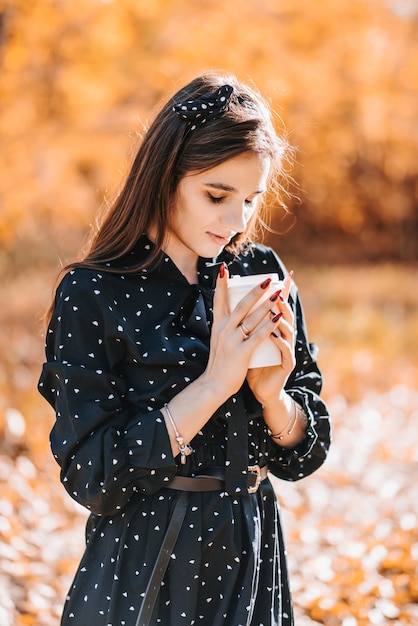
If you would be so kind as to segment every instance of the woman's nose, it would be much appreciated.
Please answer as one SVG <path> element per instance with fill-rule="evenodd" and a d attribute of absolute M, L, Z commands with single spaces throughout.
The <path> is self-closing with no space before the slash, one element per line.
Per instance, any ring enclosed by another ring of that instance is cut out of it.
<path fill-rule="evenodd" d="M 249 208 L 245 203 L 237 203 L 232 206 L 228 207 L 223 217 L 223 225 L 232 231 L 237 232 L 242 232 L 244 231 L 251 216 L 252 212 Z"/>

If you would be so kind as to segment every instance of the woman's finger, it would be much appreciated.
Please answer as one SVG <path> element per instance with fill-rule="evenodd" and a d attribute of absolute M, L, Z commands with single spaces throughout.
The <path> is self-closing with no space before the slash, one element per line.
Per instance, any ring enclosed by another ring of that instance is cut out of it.
<path fill-rule="evenodd" d="M 245 320 L 250 313 L 256 306 L 258 302 L 263 296 L 267 303 L 269 298 L 266 298 L 266 292 L 271 283 L 271 279 L 269 276 L 268 278 L 261 280 L 259 284 L 254 287 L 239 301 L 231 312 L 231 323 L 237 327 L 241 322 Z M 266 304 L 263 309 L 263 318 L 269 309 L 269 308 Z"/>
<path fill-rule="evenodd" d="M 293 369 L 295 364 L 294 344 L 295 340 L 295 336 L 293 326 L 286 321 L 282 314 L 277 322 L 275 329 L 270 333 L 270 338 L 280 350 L 282 354 L 282 367 Z"/>
<path fill-rule="evenodd" d="M 254 309 L 254 305 L 251 305 L 250 312 L 241 318 L 240 324 L 242 322 L 251 334 L 270 311 L 274 314 L 281 312 L 286 320 L 292 325 L 294 324 L 294 316 L 293 311 L 288 302 L 288 298 L 293 279 L 293 270 L 284 279 L 282 288 L 275 292 L 266 300 Z M 234 310 L 240 315 L 243 315 L 244 307 L 249 304 L 245 297 Z M 261 297 L 259 291 L 255 288 L 255 296 Z M 252 295 L 253 290 L 247 295 Z"/>
<path fill-rule="evenodd" d="M 216 282 L 216 287 L 214 295 L 213 308 L 214 322 L 229 315 L 228 288 L 228 281 L 229 273 L 226 263 L 221 264 Z"/>
<path fill-rule="evenodd" d="M 292 326 L 294 325 L 294 314 L 292 309 L 288 302 L 279 297 L 272 307 L 271 312 L 274 315 L 281 312 L 285 320 Z"/>
<path fill-rule="evenodd" d="M 294 274 L 293 270 L 291 270 L 284 280 L 284 285 L 282 293 L 283 300 L 284 298 L 285 302 L 288 298 L 293 281 Z"/>
<path fill-rule="evenodd" d="M 240 326 L 243 326 L 247 333 L 251 334 L 260 323 L 267 318 L 268 315 L 272 313 L 273 309 L 274 303 L 278 302 L 278 297 L 279 299 L 281 293 L 281 289 L 275 292 L 252 311 L 245 318 L 241 320 Z"/>
<path fill-rule="evenodd" d="M 294 346 L 294 332 L 293 325 L 288 322 L 282 315 L 278 322 L 276 327 L 272 334 L 275 336 L 279 336 L 285 340 L 290 346 Z"/>
<path fill-rule="evenodd" d="M 281 353 L 281 368 L 285 370 L 289 373 L 294 369 L 296 361 L 293 347 L 289 342 L 285 340 L 278 329 L 271 334 L 270 338 L 274 343 Z"/>

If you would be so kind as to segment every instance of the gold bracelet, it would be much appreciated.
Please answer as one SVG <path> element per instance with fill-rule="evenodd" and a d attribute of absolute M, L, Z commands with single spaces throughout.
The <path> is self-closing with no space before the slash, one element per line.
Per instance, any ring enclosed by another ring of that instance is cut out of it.
<path fill-rule="evenodd" d="M 293 409 L 293 413 L 291 417 L 285 427 L 278 433 L 274 434 L 270 433 L 270 436 L 275 439 L 283 440 L 285 431 L 288 436 L 292 434 L 297 422 L 298 412 L 296 403 L 292 398 Z"/>
<path fill-rule="evenodd" d="M 167 403 L 164 404 L 164 408 L 174 430 L 179 449 L 181 456 L 181 464 L 185 465 L 186 461 L 186 457 L 194 452 L 193 448 L 188 444 L 184 443 L 184 439 L 178 432 L 173 418 L 170 411 Z"/>

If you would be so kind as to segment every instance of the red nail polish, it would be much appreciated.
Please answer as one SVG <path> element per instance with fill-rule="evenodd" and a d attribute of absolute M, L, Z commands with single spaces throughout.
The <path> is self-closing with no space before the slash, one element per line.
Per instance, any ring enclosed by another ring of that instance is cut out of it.
<path fill-rule="evenodd" d="M 262 282 L 260 286 L 262 289 L 266 289 L 270 284 L 272 279 L 270 277 L 268 278 Z"/>
<path fill-rule="evenodd" d="M 221 279 L 224 278 L 225 274 L 225 265 L 226 264 L 222 263 L 219 268 L 219 276 Z"/>
<path fill-rule="evenodd" d="M 274 323 L 276 323 L 283 315 L 283 313 L 279 312 L 281 313 L 279 313 L 273 317 L 271 321 Z"/>
<path fill-rule="evenodd" d="M 269 298 L 271 302 L 273 302 L 277 300 L 281 293 L 281 290 L 279 290 L 274 293 L 273 293 L 271 297 Z"/>

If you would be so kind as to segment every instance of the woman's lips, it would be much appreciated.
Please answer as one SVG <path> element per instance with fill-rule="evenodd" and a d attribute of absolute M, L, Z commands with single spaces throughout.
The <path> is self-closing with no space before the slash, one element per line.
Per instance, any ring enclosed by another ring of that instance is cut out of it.
<path fill-rule="evenodd" d="M 214 233 L 208 232 L 208 235 L 219 245 L 225 246 L 226 245 L 230 242 L 231 236 L 227 236 L 227 237 L 220 235 Z"/>

